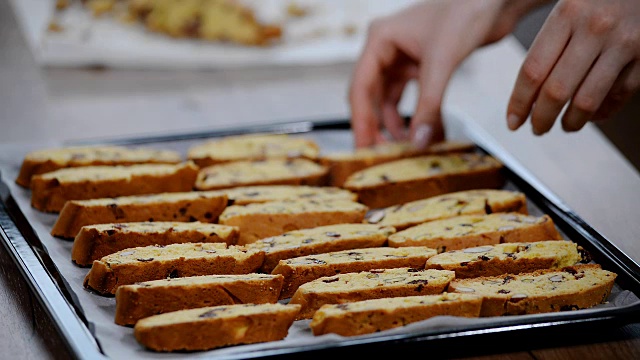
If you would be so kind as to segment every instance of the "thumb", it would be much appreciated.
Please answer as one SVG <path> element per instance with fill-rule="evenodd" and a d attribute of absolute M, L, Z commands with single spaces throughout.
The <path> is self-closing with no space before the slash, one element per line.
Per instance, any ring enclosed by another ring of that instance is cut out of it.
<path fill-rule="evenodd" d="M 415 112 L 411 120 L 410 127 L 411 138 L 416 147 L 423 149 L 436 142 L 443 141 L 445 137 L 445 133 L 442 119 L 441 110 L 446 86 L 454 69 L 447 62 L 439 63 L 428 61 L 426 55 L 421 65 L 418 81 L 419 91 L 418 101 Z"/>

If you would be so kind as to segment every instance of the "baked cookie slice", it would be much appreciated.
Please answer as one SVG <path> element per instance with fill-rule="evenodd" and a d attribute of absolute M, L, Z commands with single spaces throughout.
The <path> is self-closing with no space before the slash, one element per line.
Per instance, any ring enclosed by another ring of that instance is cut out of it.
<path fill-rule="evenodd" d="M 254 274 L 230 275 L 208 275 L 157 280 L 119 286 L 115 295 L 116 304 L 115 323 L 121 325 L 133 325 L 140 319 L 155 315 L 174 311 L 219 305 L 277 303 L 283 283 L 282 275 Z"/>
<path fill-rule="evenodd" d="M 482 302 L 482 297 L 467 294 L 442 293 L 444 294 L 375 299 L 335 305 L 324 305 L 315 313 L 309 325 L 315 336 L 332 333 L 344 336 L 352 336 L 368 334 L 399 327 L 438 316 L 453 316 L 474 318 L 479 316 Z"/>
<path fill-rule="evenodd" d="M 366 271 L 376 269 L 401 268 L 405 267 L 414 268 L 424 268 L 427 259 L 436 254 L 436 250 L 426 247 L 406 247 L 400 248 L 379 247 L 359 249 L 346 250 L 281 260 L 271 274 L 282 274 L 285 279 L 280 299 L 290 298 L 301 285 L 322 277 L 332 276 L 338 274 Z"/>
<path fill-rule="evenodd" d="M 86 147 L 68 147 L 56 148 L 34 151 L 27 154 L 23 160 L 19 174 L 15 181 L 19 185 L 29 188 L 32 176 L 54 171 L 62 168 L 107 165 L 107 166 L 122 165 L 129 165 L 149 163 L 156 163 L 175 164 L 181 162 L 181 157 L 179 153 L 173 151 L 148 148 L 132 148 L 116 146 L 88 146 Z"/>
<path fill-rule="evenodd" d="M 528 214 L 526 194 L 517 191 L 488 189 L 470 190 L 455 192 L 384 208 L 369 210 L 364 222 L 395 227 L 399 231 L 426 222 L 462 215 L 499 213 L 500 212 L 516 212 L 524 214 Z"/>
<path fill-rule="evenodd" d="M 563 240 L 549 215 L 543 215 L 538 217 L 516 213 L 495 213 L 487 215 L 466 215 L 427 222 L 404 230 L 390 236 L 388 243 L 390 247 L 415 246 L 426 246 L 437 249 L 439 253 L 452 250 L 514 242 L 530 242 L 546 240 Z"/>
<path fill-rule="evenodd" d="M 253 203 L 262 203 L 271 201 L 292 200 L 344 200 L 357 201 L 357 195 L 347 190 L 338 187 L 320 186 L 290 185 L 265 185 L 261 186 L 247 186 L 224 189 L 219 191 L 227 195 L 234 205 L 245 205 Z"/>
<path fill-rule="evenodd" d="M 118 223 L 94 225 L 90 225 L 83 227 L 74 240 L 71 255 L 72 261 L 81 266 L 90 266 L 93 262 L 113 253 L 130 248 L 157 245 L 166 245 L 180 243 L 215 243 L 220 242 L 233 246 L 237 241 L 239 234 L 238 228 L 224 225 L 195 222 L 188 223 L 180 222 L 135 222 L 133 223 Z"/>
<path fill-rule="evenodd" d="M 370 299 L 437 294 L 444 292 L 449 284 L 455 277 L 455 272 L 446 270 L 427 270 L 411 268 L 394 268 L 390 269 L 377 269 L 354 273 L 346 273 L 317 279 L 301 285 L 290 299 L 289 304 L 301 304 L 301 310 L 297 319 L 305 319 L 312 318 L 314 313 L 322 306 L 328 304 L 341 304 Z"/>
<path fill-rule="evenodd" d="M 280 235 L 289 231 L 312 228 L 327 225 L 346 223 L 362 223 L 364 217 L 368 210 L 366 206 L 354 201 L 340 200 L 327 200 L 323 201 L 309 200 L 285 200 L 241 206 L 235 205 L 227 207 L 219 217 L 219 223 L 225 225 L 236 226 L 241 230 L 238 244 L 243 245 L 249 244 L 268 237 Z"/>
<path fill-rule="evenodd" d="M 320 186 L 326 185 L 327 168 L 310 160 L 299 158 L 293 159 L 274 159 L 247 161 L 239 161 L 209 166 L 201 169 L 197 177 L 195 185 L 197 190 L 213 190 L 256 185 L 297 185 Z"/>
<path fill-rule="evenodd" d="M 227 346 L 258 343 L 281 340 L 287 336 L 294 319 L 300 308 L 298 305 L 285 305 L 277 303 L 275 304 L 245 304 L 227 305 L 184 310 L 157 315 L 145 318 L 137 322 L 134 327 L 134 335 L 137 341 L 148 349 L 165 352 L 172 351 L 188 351 L 207 350 Z"/>
<path fill-rule="evenodd" d="M 464 279 L 456 279 L 449 284 L 449 291 L 453 292 L 477 295 L 483 297 L 481 316 L 493 316 L 530 314 L 576 310 L 589 308 L 605 302 L 610 294 L 616 278 L 618 274 L 602 269 L 598 264 L 585 264 L 556 269 L 547 269 L 526 273 Z"/>
<path fill-rule="evenodd" d="M 257 250 L 248 250 L 240 246 L 228 246 L 224 243 L 183 243 L 185 244 L 157 245 L 132 248 L 117 252 L 94 261 L 90 270 L 84 280 L 84 286 L 102 294 L 115 294 L 117 287 L 138 282 L 171 278 L 204 275 L 231 274 L 246 274 L 254 272 L 260 267 L 264 259 L 264 252 Z"/>
<path fill-rule="evenodd" d="M 502 172 L 503 165 L 493 157 L 474 153 L 466 154 L 430 155 L 392 161 L 370 167 L 352 174 L 345 182 L 343 187 L 357 194 L 359 201 L 371 208 L 381 208 L 427 198 L 452 192 L 475 189 L 498 189 L 504 186 L 506 180 Z"/>
<path fill-rule="evenodd" d="M 148 164 L 125 166 L 91 166 L 59 169 L 55 171 L 33 176 L 31 182 L 31 205 L 38 210 L 49 212 L 59 212 L 68 200 L 80 200 L 170 192 L 182 192 L 192 190 L 198 173 L 198 168 L 192 161 L 178 164 Z"/>
<path fill-rule="evenodd" d="M 385 227 L 372 224 L 336 224 L 287 232 L 281 235 L 262 239 L 245 246 L 249 249 L 253 248 L 263 250 L 265 254 L 265 260 L 261 268 L 262 272 L 269 273 L 277 266 L 280 260 L 303 256 L 344 250 L 385 246 L 389 235 L 395 233 L 395 229 L 391 227 Z"/>

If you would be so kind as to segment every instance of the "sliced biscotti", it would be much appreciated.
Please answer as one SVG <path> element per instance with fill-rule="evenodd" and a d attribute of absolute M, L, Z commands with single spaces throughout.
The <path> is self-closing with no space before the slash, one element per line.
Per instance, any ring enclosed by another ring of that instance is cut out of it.
<path fill-rule="evenodd" d="M 389 237 L 388 245 L 392 247 L 413 246 L 426 246 L 436 249 L 440 252 L 510 242 L 530 242 L 546 240 L 561 240 L 562 237 L 556 228 L 551 218 L 546 214 L 538 217 L 516 213 L 495 213 L 487 215 L 466 215 L 427 222 L 398 232 Z"/>
<path fill-rule="evenodd" d="M 311 318 L 320 307 L 327 304 L 340 304 L 371 299 L 393 297 L 413 296 L 435 294 L 442 293 L 455 276 L 454 271 L 442 270 L 427 270 L 411 268 L 395 268 L 391 269 L 375 269 L 363 272 L 339 274 L 334 276 L 320 278 L 301 285 L 290 299 L 289 304 L 301 304 L 301 310 L 297 319 Z"/>
<path fill-rule="evenodd" d="M 129 165 L 149 163 L 164 163 L 169 164 L 178 163 L 182 160 L 180 154 L 173 151 L 148 148 L 131 148 L 116 146 L 89 146 L 85 147 L 68 147 L 39 150 L 28 153 L 23 160 L 19 174 L 15 182 L 24 187 L 30 188 L 31 176 L 41 174 L 64 168 L 105 165 Z"/>
<path fill-rule="evenodd" d="M 216 222 L 219 216 L 227 206 L 229 200 L 226 194 L 219 192 L 191 192 L 164 193 L 147 195 L 140 195 L 84 200 L 75 200 L 67 201 L 61 211 L 51 231 L 52 236 L 73 239 L 83 226 L 97 224 L 154 221 L 169 221 L 188 222 L 192 221 L 209 222 Z"/>
<path fill-rule="evenodd" d="M 278 303 L 274 304 L 242 304 L 218 306 L 184 310 L 157 315 L 145 318 L 137 322 L 134 327 L 134 335 L 138 342 L 148 348 L 157 351 L 184 351 L 207 350 L 225 346 L 257 343 L 281 340 L 287 336 L 290 328 L 300 308 L 298 305 L 285 305 Z"/>
<path fill-rule="evenodd" d="M 333 186 L 342 186 L 348 177 L 356 172 L 372 166 L 404 158 L 433 154 L 464 152 L 471 152 L 477 147 L 472 143 L 453 141 L 443 142 L 434 144 L 424 149 L 417 148 L 412 142 L 404 141 L 406 142 L 388 142 L 365 148 L 358 148 L 352 151 L 328 153 L 319 157 L 320 162 L 329 167 L 329 184 Z"/>
<path fill-rule="evenodd" d="M 198 168 L 192 161 L 178 164 L 148 164 L 125 166 L 92 166 L 60 169 L 55 171 L 33 176 L 31 182 L 31 204 L 36 209 L 49 212 L 59 212 L 67 200 L 80 200 L 170 192 L 182 192 L 192 190 L 198 173 Z"/>
<path fill-rule="evenodd" d="M 271 274 L 282 274 L 285 279 L 282 292 L 280 296 L 282 299 L 291 297 L 299 287 L 303 284 L 319 278 L 339 274 L 366 271 L 374 269 L 382 269 L 408 267 L 413 268 L 424 268 L 427 259 L 436 254 L 436 250 L 426 247 L 408 247 L 400 248 L 379 247 L 375 248 L 353 249 L 281 260 Z"/>
<path fill-rule="evenodd" d="M 219 190 L 227 195 L 234 205 L 245 205 L 253 203 L 261 203 L 270 201 L 291 200 L 295 199 L 306 200 L 346 200 L 357 201 L 357 195 L 347 190 L 336 187 L 322 186 L 288 185 L 264 185 L 262 186 L 245 186 Z"/>
<path fill-rule="evenodd" d="M 478 296 L 464 294 L 442 293 L 444 294 L 387 298 L 367 300 L 344 304 L 330 305 L 324 305 L 315 313 L 309 325 L 315 336 L 332 333 L 344 336 L 353 336 L 373 333 L 399 327 L 438 316 L 478 317 L 480 313 L 482 298 Z"/>
<path fill-rule="evenodd" d="M 345 182 L 343 187 L 357 194 L 359 201 L 372 208 L 381 208 L 427 198 L 452 192 L 475 189 L 499 189 L 505 184 L 505 178 L 502 172 L 503 165 L 493 157 L 474 153 L 463 154 L 431 155 L 393 161 L 370 167 L 352 174 Z"/>
<path fill-rule="evenodd" d="M 224 137 L 218 140 L 208 141 L 202 144 L 197 145 L 189 149 L 187 157 L 195 162 L 198 166 L 203 167 L 227 162 L 240 161 L 263 160 L 277 158 L 285 159 L 300 158 L 305 158 L 313 160 L 318 157 L 320 150 L 318 145 L 312 139 L 284 134 L 263 134 L 251 134 L 230 136 Z"/>
<path fill-rule="evenodd" d="M 475 214 L 487 214 L 501 212 L 518 212 L 524 214 L 528 214 L 526 195 L 518 191 L 487 189 L 461 191 L 410 202 L 381 209 L 374 209 L 368 212 L 364 222 L 395 227 L 398 230 L 403 230 L 416 225 L 430 221 L 462 215 Z"/>
<path fill-rule="evenodd" d="M 195 187 L 199 190 L 212 190 L 230 188 L 242 186 L 265 185 L 296 185 L 325 186 L 328 168 L 307 159 L 297 158 L 294 159 L 274 159 L 247 161 L 239 161 L 209 166 L 201 169 L 196 180 Z"/>
<path fill-rule="evenodd" d="M 481 316 L 519 315 L 583 309 L 592 307 L 605 302 L 610 294 L 617 274 L 603 269 L 598 264 L 585 264 L 556 269 L 547 269 L 526 273 L 464 279 L 456 279 L 449 284 L 449 291 L 477 295 L 483 297 Z"/>
<path fill-rule="evenodd" d="M 221 224 L 239 227 L 241 233 L 237 244 L 244 245 L 255 242 L 260 239 L 280 235 L 289 231 L 311 228 L 320 226 L 344 223 L 362 223 L 364 217 L 368 210 L 366 206 L 354 201 L 340 200 L 325 200 L 321 201 L 311 200 L 284 200 L 278 201 L 240 206 L 235 205 L 227 207 L 219 217 L 219 223 Z"/>
<path fill-rule="evenodd" d="M 115 323 L 121 325 L 133 325 L 140 319 L 159 314 L 186 309 L 214 306 L 252 303 L 256 304 L 277 302 L 283 283 L 282 275 L 259 274 L 253 273 L 238 275 L 208 275 L 157 280 L 119 286 L 116 291 L 115 298 L 116 302 Z"/>
<path fill-rule="evenodd" d="M 135 222 L 133 223 L 118 223 L 94 225 L 89 225 L 82 228 L 74 240 L 71 255 L 72 261 L 81 266 L 90 266 L 93 262 L 113 253 L 130 248 L 154 245 L 166 245 L 180 243 L 199 243 L 220 242 L 233 246 L 237 241 L 239 234 L 238 228 L 224 225 L 196 222 L 187 223 L 183 222 Z"/>
<path fill-rule="evenodd" d="M 185 244 L 160 245 L 132 248 L 117 252 L 94 261 L 90 270 L 84 280 L 84 287 L 92 289 L 102 294 L 115 294 L 117 287 L 138 282 L 171 278 L 204 275 L 229 274 L 246 274 L 254 272 L 260 267 L 264 259 L 264 252 L 259 250 L 248 250 L 240 246 L 228 246 L 224 243 L 183 243 Z"/>
<path fill-rule="evenodd" d="M 262 239 L 245 246 L 265 251 L 265 260 L 261 268 L 261 272 L 270 273 L 276 266 L 280 260 L 303 256 L 344 250 L 385 246 L 389 235 L 395 233 L 395 228 L 370 224 L 336 224 L 287 232 L 281 235 Z"/>
<path fill-rule="evenodd" d="M 527 243 L 506 243 L 502 244 L 469 248 L 449 251 L 434 256 L 427 260 L 426 268 L 431 269 L 451 270 L 455 272 L 457 278 L 465 278 L 485 276 L 495 276 L 510 273 L 517 273 L 530 272 L 541 269 L 560 268 L 575 265 L 579 263 L 586 263 L 590 261 L 590 257 L 586 251 L 575 243 L 570 241 L 559 241 L 553 240 Z"/>

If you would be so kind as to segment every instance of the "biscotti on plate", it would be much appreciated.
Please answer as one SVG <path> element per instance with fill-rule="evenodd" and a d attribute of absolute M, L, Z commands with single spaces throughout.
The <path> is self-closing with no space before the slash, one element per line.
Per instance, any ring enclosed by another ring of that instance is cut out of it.
<path fill-rule="evenodd" d="M 333 186 L 342 186 L 348 177 L 352 174 L 363 169 L 376 165 L 404 158 L 433 154 L 464 152 L 472 152 L 476 146 L 472 143 L 453 141 L 443 142 L 434 144 L 424 149 L 417 148 L 412 142 L 404 141 L 406 142 L 390 142 L 378 144 L 374 146 L 365 148 L 358 148 L 352 151 L 328 153 L 319 157 L 320 162 L 329 167 L 329 184 Z"/>
<path fill-rule="evenodd" d="M 65 203 L 51 231 L 52 236 L 71 239 L 75 237 L 83 226 L 98 224 L 151 221 L 169 221 L 186 222 L 197 221 L 210 223 L 217 221 L 219 216 L 227 206 L 229 200 L 226 194 L 219 192 L 191 192 L 163 193 L 159 194 L 127 196 L 112 198 L 106 198 L 86 200 L 70 200 Z"/>
<path fill-rule="evenodd" d="M 241 206 L 234 205 L 227 207 L 219 217 L 220 224 L 240 227 L 240 235 L 238 244 L 245 245 L 261 239 L 282 234 L 289 231 L 343 223 L 362 223 L 364 217 L 368 210 L 366 206 L 354 201 L 340 200 L 326 200 L 322 201 L 310 200 L 285 200 Z"/>
<path fill-rule="evenodd" d="M 312 140 L 307 138 L 292 136 L 285 134 L 249 134 L 224 137 L 218 140 L 208 141 L 202 144 L 197 145 L 189 149 L 187 157 L 201 167 L 206 167 L 211 165 L 236 161 L 243 161 L 262 160 L 278 158 L 284 159 L 301 158 L 306 158 L 312 160 L 316 159 L 319 154 L 319 146 Z"/>
<path fill-rule="evenodd" d="M 413 268 L 424 268 L 427 259 L 436 254 L 436 250 L 426 247 L 406 247 L 400 248 L 379 247 L 359 249 L 346 250 L 281 260 L 271 274 L 282 274 L 285 279 L 280 299 L 290 298 L 301 285 L 319 278 L 339 274 L 366 271 L 374 269 L 382 269 L 408 267 Z"/>
<path fill-rule="evenodd" d="M 262 272 L 269 273 L 274 269 L 280 260 L 297 257 L 343 250 L 385 246 L 389 235 L 395 233 L 395 228 L 369 224 L 336 224 L 287 232 L 281 235 L 262 239 L 245 246 L 250 249 L 255 248 L 265 251 L 265 260 L 261 268 Z"/>
<path fill-rule="evenodd" d="M 399 327 L 438 316 L 453 316 L 473 318 L 478 317 L 480 313 L 482 298 L 478 296 L 463 294 L 443 293 L 443 294 L 374 299 L 342 304 L 322 306 L 314 315 L 309 325 L 315 336 L 332 333 L 344 336 L 352 336 L 368 334 Z"/>
<path fill-rule="evenodd" d="M 426 295 L 442 293 L 455 276 L 454 271 L 442 270 L 427 270 L 411 268 L 394 268 L 392 269 L 376 269 L 362 272 L 346 273 L 328 277 L 323 277 L 306 283 L 300 286 L 291 298 L 288 304 L 301 304 L 301 310 L 297 319 L 312 318 L 315 311 L 325 304 L 340 304 L 378 298 Z"/>
<path fill-rule="evenodd" d="M 80 200 L 170 192 L 182 192 L 192 190 L 198 173 L 198 168 L 192 161 L 178 164 L 148 164 L 125 166 L 91 166 L 59 169 L 55 171 L 33 176 L 31 182 L 31 205 L 38 210 L 49 212 L 59 212 L 67 200 Z"/>
<path fill-rule="evenodd" d="M 392 247 L 413 246 L 426 246 L 436 249 L 440 252 L 510 242 L 529 242 L 547 240 L 558 240 L 563 239 L 548 214 L 538 217 L 516 213 L 495 213 L 487 215 L 466 215 L 427 222 L 398 232 L 389 237 L 388 245 Z"/>
<path fill-rule="evenodd" d="M 195 222 L 188 223 L 182 222 L 135 222 L 133 223 L 118 223 L 94 225 L 90 225 L 83 227 L 74 240 L 71 252 L 72 261 L 81 266 L 90 266 L 93 262 L 113 253 L 130 248 L 154 245 L 166 245 L 178 243 L 197 243 L 220 242 L 233 246 L 237 241 L 239 233 L 238 228 L 224 225 Z"/>
<path fill-rule="evenodd" d="M 257 343 L 281 340 L 287 336 L 290 328 L 300 308 L 298 305 L 287 305 L 277 303 L 273 304 L 246 304 L 226 305 L 177 311 L 153 316 L 142 319 L 134 325 L 134 335 L 138 342 L 149 349 L 157 351 L 185 351 L 208 350 L 225 346 Z"/>
<path fill-rule="evenodd" d="M 247 161 L 239 161 L 209 166 L 201 169 L 196 180 L 195 187 L 199 190 L 215 190 L 242 186 L 263 185 L 297 185 L 320 186 L 326 185 L 327 168 L 310 160 L 301 158 L 293 159 L 274 159 Z"/>
<path fill-rule="evenodd" d="M 392 161 L 370 167 L 352 174 L 345 182 L 343 187 L 357 194 L 359 201 L 371 208 L 380 208 L 427 198 L 452 192 L 475 189 L 499 189 L 504 185 L 506 179 L 502 172 L 503 165 L 493 157 L 474 153 L 466 154 L 431 155 Z"/>
<path fill-rule="evenodd" d="M 278 301 L 284 278 L 280 275 L 260 274 L 253 273 L 238 275 L 209 275 L 157 280 L 119 286 L 115 295 L 116 304 L 115 323 L 121 325 L 133 325 L 140 319 L 159 314 L 180 310 L 220 305 L 274 303 Z"/>
<path fill-rule="evenodd" d="M 347 190 L 338 187 L 320 186 L 290 185 L 264 185 L 262 186 L 247 186 L 218 190 L 218 191 L 226 194 L 231 202 L 235 205 L 245 205 L 253 203 L 261 203 L 270 201 L 293 200 L 297 199 L 304 200 L 346 200 L 357 201 L 357 195 Z"/>
<path fill-rule="evenodd" d="M 426 269 L 443 269 L 455 271 L 456 278 L 465 278 L 485 276 L 494 276 L 511 273 L 530 272 L 541 269 L 560 268 L 575 265 L 582 262 L 586 263 L 590 261 L 590 257 L 586 251 L 575 243 L 570 241 L 562 241 L 553 240 L 528 243 L 508 243 L 449 251 L 434 256 L 427 260 Z"/>
<path fill-rule="evenodd" d="M 366 214 L 365 222 L 381 225 L 393 226 L 399 231 L 425 222 L 462 215 L 495 213 L 500 212 L 518 212 L 524 214 L 528 214 L 526 198 L 525 194 L 517 191 L 505 190 L 481 189 L 483 190 L 470 190 L 451 193 L 380 209 L 373 209 Z"/>
<path fill-rule="evenodd" d="M 607 301 L 616 278 L 618 274 L 602 269 L 598 264 L 585 264 L 556 269 L 547 269 L 526 273 L 453 280 L 449 286 L 449 291 L 477 295 L 483 297 L 481 316 L 521 315 L 583 309 L 592 307 Z"/>
<path fill-rule="evenodd" d="M 264 257 L 264 252 L 259 250 L 248 250 L 240 246 L 228 246 L 224 243 L 185 243 L 181 244 L 160 245 L 132 248 L 113 253 L 93 262 L 92 266 L 84 280 L 84 287 L 92 289 L 102 294 L 115 294 L 117 287 L 138 282 L 171 278 L 204 275 L 231 274 L 245 274 L 256 272 L 262 264 Z"/>
<path fill-rule="evenodd" d="M 131 148 L 116 146 L 90 146 L 86 147 L 69 147 L 57 148 L 34 151 L 27 154 L 23 160 L 19 174 L 16 179 L 16 183 L 29 189 L 32 176 L 54 171 L 62 168 L 107 165 L 129 165 L 149 163 L 164 163 L 168 164 L 179 163 L 182 157 L 177 152 L 165 150 L 159 150 L 148 148 Z"/>

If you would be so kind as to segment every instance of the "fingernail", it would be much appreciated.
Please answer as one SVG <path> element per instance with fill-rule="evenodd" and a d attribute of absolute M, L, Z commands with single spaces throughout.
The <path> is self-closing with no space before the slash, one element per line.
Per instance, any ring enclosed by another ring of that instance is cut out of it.
<path fill-rule="evenodd" d="M 517 115 L 513 114 L 509 114 L 507 118 L 507 123 L 510 130 L 517 130 L 521 124 L 520 118 Z"/>
<path fill-rule="evenodd" d="M 431 140 L 433 133 L 431 125 L 422 124 L 417 127 L 412 140 L 414 145 L 415 146 L 420 149 L 426 148 L 429 144 Z"/>

